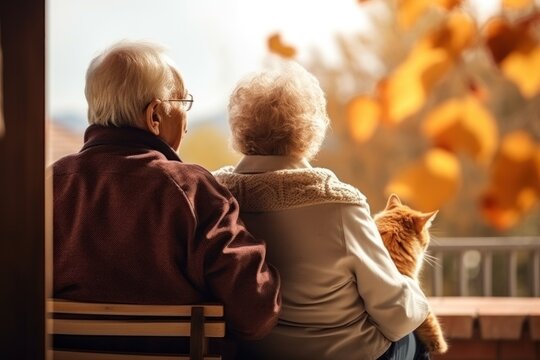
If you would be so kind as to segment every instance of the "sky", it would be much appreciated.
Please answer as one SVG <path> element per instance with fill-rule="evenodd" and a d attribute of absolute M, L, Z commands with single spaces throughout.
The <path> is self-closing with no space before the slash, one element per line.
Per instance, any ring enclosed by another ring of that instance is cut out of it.
<path fill-rule="evenodd" d="M 331 2 L 300 0 L 156 0 L 49 0 L 47 6 L 47 113 L 54 119 L 69 116 L 69 125 L 79 130 L 86 126 L 86 104 L 84 96 L 84 78 L 87 67 L 92 58 L 105 48 L 120 39 L 149 40 L 163 44 L 169 49 L 168 54 L 175 62 L 183 75 L 186 86 L 194 96 L 195 102 L 190 114 L 190 119 L 202 119 L 225 113 L 228 96 L 235 84 L 243 75 L 261 68 L 268 55 L 266 40 L 269 35 L 277 31 L 281 32 L 283 40 L 292 44 L 326 46 L 329 61 L 332 61 L 332 33 L 366 29 L 366 16 L 356 0 L 336 0 Z M 298 60 L 302 60 L 303 53 L 300 52 Z"/>

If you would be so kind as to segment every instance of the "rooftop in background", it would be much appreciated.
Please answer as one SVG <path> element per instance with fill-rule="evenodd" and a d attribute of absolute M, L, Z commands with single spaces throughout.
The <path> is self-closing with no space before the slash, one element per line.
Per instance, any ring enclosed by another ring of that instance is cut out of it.
<path fill-rule="evenodd" d="M 46 132 L 48 147 L 46 164 L 49 165 L 56 160 L 68 154 L 78 152 L 82 146 L 83 142 L 83 133 L 72 130 L 66 126 L 52 120 L 48 120 L 46 123 Z"/>

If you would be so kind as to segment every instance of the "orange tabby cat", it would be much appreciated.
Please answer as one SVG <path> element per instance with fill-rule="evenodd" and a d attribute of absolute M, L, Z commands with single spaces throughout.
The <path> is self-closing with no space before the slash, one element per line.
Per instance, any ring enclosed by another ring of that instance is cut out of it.
<path fill-rule="evenodd" d="M 400 272 L 418 281 L 418 276 L 422 266 L 426 249 L 430 242 L 429 228 L 437 212 L 423 213 L 412 209 L 402 204 L 397 195 L 392 194 L 389 198 L 385 209 L 374 216 L 375 221 L 384 243 L 397 267 Z M 419 339 L 423 342 L 430 353 L 439 354 L 445 353 L 448 348 L 439 323 L 435 315 L 430 312 L 427 318 L 415 331 Z"/>

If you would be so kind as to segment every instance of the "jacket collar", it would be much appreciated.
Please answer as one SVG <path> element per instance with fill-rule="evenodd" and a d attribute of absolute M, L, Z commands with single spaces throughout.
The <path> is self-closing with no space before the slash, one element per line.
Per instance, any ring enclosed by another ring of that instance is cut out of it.
<path fill-rule="evenodd" d="M 245 155 L 239 162 L 234 170 L 235 173 L 246 174 L 254 174 L 289 169 L 302 169 L 311 168 L 311 166 L 306 159 L 300 159 L 288 156 L 260 155 Z"/>
<path fill-rule="evenodd" d="M 324 168 L 306 168 L 284 169 L 259 173 L 238 173 L 230 166 L 212 172 L 216 179 L 230 191 L 240 204 L 242 211 L 254 212 L 267 211 L 277 211 L 313 205 L 330 203 L 363 204 L 366 198 L 359 190 L 348 184 L 341 182 L 332 171 Z"/>
<path fill-rule="evenodd" d="M 110 127 L 95 125 L 90 125 L 86 130 L 84 136 L 84 144 L 81 151 L 97 146 L 104 145 L 112 145 L 156 150 L 162 153 L 168 160 L 177 161 L 181 161 L 177 153 L 166 143 L 163 140 L 147 131 L 133 127 Z"/>

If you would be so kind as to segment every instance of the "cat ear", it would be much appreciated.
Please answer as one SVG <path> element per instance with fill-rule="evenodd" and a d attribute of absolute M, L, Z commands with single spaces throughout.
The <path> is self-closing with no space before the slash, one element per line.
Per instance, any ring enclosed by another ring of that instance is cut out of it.
<path fill-rule="evenodd" d="M 415 218 L 415 223 L 418 232 L 422 231 L 424 228 L 428 228 L 430 227 L 432 222 L 435 218 L 438 212 L 438 210 L 428 213 L 423 213 L 419 216 Z"/>
<path fill-rule="evenodd" d="M 401 201 L 398 196 L 394 193 L 392 193 L 388 198 L 385 210 L 390 210 L 401 205 L 402 205 Z"/>

